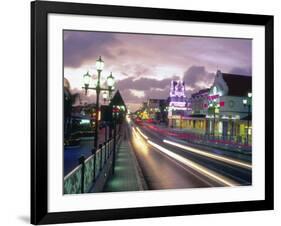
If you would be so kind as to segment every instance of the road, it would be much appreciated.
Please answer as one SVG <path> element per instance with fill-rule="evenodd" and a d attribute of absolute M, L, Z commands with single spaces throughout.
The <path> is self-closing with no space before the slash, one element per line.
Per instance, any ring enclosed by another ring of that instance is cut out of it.
<path fill-rule="evenodd" d="M 216 149 L 212 149 L 197 145 L 196 146 L 177 140 L 168 134 L 160 133 L 146 125 L 138 126 L 130 122 L 128 126 L 129 133 L 131 137 L 131 142 L 148 187 L 153 190 L 166 189 L 189 188 L 224 186 L 251 185 L 251 162 L 248 156 L 237 154 Z"/>

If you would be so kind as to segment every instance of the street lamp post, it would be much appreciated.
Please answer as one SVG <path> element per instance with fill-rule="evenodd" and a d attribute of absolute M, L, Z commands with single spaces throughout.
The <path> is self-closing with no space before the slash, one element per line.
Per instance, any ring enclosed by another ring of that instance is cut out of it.
<path fill-rule="evenodd" d="M 105 105 L 106 103 L 107 97 L 107 93 L 104 91 L 102 96 L 104 103 Z"/>
<path fill-rule="evenodd" d="M 219 114 L 219 107 L 216 101 L 211 101 L 213 102 L 209 103 L 209 109 L 213 116 L 213 123 L 212 134 L 215 138 L 215 129 L 216 119 L 216 115 L 217 111 Z"/>
<path fill-rule="evenodd" d="M 212 101 L 209 105 L 209 109 L 211 110 L 211 113 L 213 113 L 213 122 L 212 125 L 213 123 L 212 128 L 211 134 L 213 135 L 214 138 L 215 132 L 215 118 L 216 116 L 215 107 L 213 102 Z"/>
<path fill-rule="evenodd" d="M 85 95 L 87 95 L 87 93 L 89 89 L 97 91 L 96 92 L 96 105 L 95 124 L 95 136 L 94 147 L 97 151 L 98 145 L 98 141 L 99 121 L 99 100 L 100 92 L 102 91 L 106 91 L 111 92 L 115 89 L 113 88 L 114 82 L 114 77 L 112 76 L 112 72 L 111 74 L 107 79 L 107 84 L 108 88 L 102 88 L 100 85 L 100 79 L 101 73 L 104 67 L 104 62 L 100 56 L 98 60 L 96 60 L 96 66 L 95 64 L 98 74 L 98 76 L 96 82 L 94 79 L 94 83 L 92 88 L 90 85 L 92 77 L 88 72 L 83 76 L 84 82 Z"/>
<path fill-rule="evenodd" d="M 107 78 L 107 82 L 109 89 L 109 100 L 111 100 L 112 96 L 112 91 L 113 93 L 115 81 L 113 76 L 112 73 L 112 71 L 109 76 Z"/>
<path fill-rule="evenodd" d="M 249 118 L 251 111 L 251 105 L 252 93 L 248 93 L 248 97 L 244 99 L 243 100 L 244 107 L 246 107 L 247 105 L 248 110 L 247 108 L 248 112 L 247 125 L 246 143 L 247 144 L 249 144 L 249 124 L 250 120 Z"/>

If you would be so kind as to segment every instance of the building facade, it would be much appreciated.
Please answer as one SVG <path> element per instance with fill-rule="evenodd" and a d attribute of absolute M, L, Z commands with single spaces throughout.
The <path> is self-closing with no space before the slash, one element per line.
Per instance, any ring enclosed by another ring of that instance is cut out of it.
<path fill-rule="evenodd" d="M 168 100 L 169 104 L 167 109 L 168 111 L 168 126 L 174 128 L 182 128 L 182 119 L 187 109 L 187 104 L 185 92 L 185 85 L 184 81 L 177 80 L 179 81 L 172 80 L 170 86 L 170 94 Z"/>
<path fill-rule="evenodd" d="M 197 133 L 205 134 L 206 130 L 207 122 L 206 116 L 208 112 L 208 98 L 210 89 L 208 87 L 207 89 L 203 89 L 193 94 L 190 95 L 192 96 L 188 99 L 187 108 L 187 112 L 183 118 L 183 128 L 189 129 Z"/>
<path fill-rule="evenodd" d="M 167 100 L 165 99 L 148 99 L 146 107 L 149 119 L 151 119 L 159 123 L 161 122 L 165 122 L 167 117 L 166 108 L 167 110 Z"/>
<path fill-rule="evenodd" d="M 251 92 L 252 88 L 252 81 L 251 76 L 247 76 L 223 73 L 218 70 L 213 83 L 210 89 L 205 89 L 191 95 L 191 97 L 188 101 L 189 105 L 187 118 L 184 127 L 193 129 L 193 131 L 208 135 L 219 136 L 225 139 L 229 139 L 244 143 L 251 143 L 252 125 L 251 119 L 252 117 L 252 108 L 251 104 L 252 98 Z"/>

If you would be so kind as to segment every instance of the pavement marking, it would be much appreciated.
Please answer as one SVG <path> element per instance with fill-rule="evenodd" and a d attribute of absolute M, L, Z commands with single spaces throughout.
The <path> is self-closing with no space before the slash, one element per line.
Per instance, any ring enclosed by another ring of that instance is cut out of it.
<path fill-rule="evenodd" d="M 242 167 L 248 169 L 252 169 L 252 165 L 250 164 L 248 164 L 242 161 L 235 160 L 230 158 L 224 157 L 214 154 L 210 153 L 200 150 L 199 149 L 184 145 L 172 141 L 166 140 L 164 138 L 163 142 L 166 143 L 173 145 L 188 151 L 191 152 L 211 158 L 224 162 L 234 165 Z"/>
<path fill-rule="evenodd" d="M 200 165 L 177 154 L 149 140 L 147 142 L 151 145 L 164 153 L 170 157 L 193 169 L 210 178 L 217 181 L 226 186 L 228 186 L 233 187 L 239 185 L 233 181 L 228 179 L 223 176 L 216 173 L 211 170 L 207 169 L 207 168 Z"/>

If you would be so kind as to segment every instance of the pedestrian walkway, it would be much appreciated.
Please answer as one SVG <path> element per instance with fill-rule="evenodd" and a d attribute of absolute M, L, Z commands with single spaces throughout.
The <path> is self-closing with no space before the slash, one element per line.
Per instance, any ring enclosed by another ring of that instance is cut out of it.
<path fill-rule="evenodd" d="M 111 175 L 106 184 L 103 192 L 108 192 L 129 191 L 135 191 L 144 190 L 145 188 L 144 182 L 135 156 L 134 155 L 132 148 L 126 135 L 121 142 L 116 154 L 115 172 L 114 175 Z"/>

